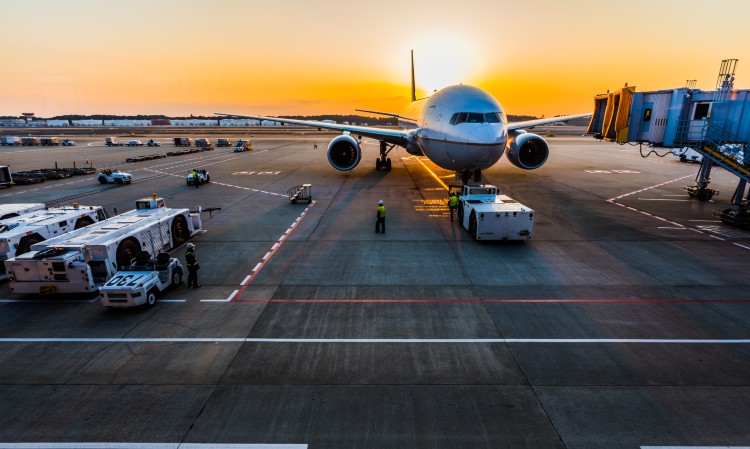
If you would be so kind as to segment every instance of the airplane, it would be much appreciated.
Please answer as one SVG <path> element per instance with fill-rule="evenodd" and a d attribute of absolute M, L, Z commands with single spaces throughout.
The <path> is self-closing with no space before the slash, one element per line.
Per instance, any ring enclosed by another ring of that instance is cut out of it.
<path fill-rule="evenodd" d="M 545 163 L 549 154 L 549 146 L 541 136 L 527 132 L 526 128 L 592 116 L 583 114 L 509 123 L 501 105 L 491 94 L 479 88 L 467 85 L 454 85 L 440 89 L 427 98 L 416 99 L 413 52 L 411 52 L 411 102 L 401 114 L 360 109 L 356 111 L 378 114 L 397 118 L 400 130 L 273 117 L 219 113 L 215 115 L 265 120 L 344 132 L 329 142 L 327 150 L 328 159 L 333 168 L 342 171 L 353 170 L 361 160 L 361 144 L 351 133 L 380 141 L 380 155 L 376 162 L 376 170 L 391 170 L 391 161 L 387 154 L 396 146 L 402 147 L 409 153 L 416 156 L 424 156 L 443 169 L 455 171 L 456 179 L 466 183 L 473 178 L 474 182 L 481 182 L 481 171 L 494 165 L 507 150 L 507 159 L 515 166 L 527 170 L 537 169 Z"/>

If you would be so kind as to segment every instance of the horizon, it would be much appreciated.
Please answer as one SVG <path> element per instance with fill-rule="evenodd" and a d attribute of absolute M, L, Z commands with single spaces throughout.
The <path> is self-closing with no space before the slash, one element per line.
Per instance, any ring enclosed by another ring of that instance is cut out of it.
<path fill-rule="evenodd" d="M 717 0 L 703 16 L 733 31 L 731 38 L 692 25 L 684 30 L 700 34 L 700 39 L 689 39 L 670 24 L 692 23 L 694 12 L 704 4 L 694 0 L 684 2 L 635 0 L 629 10 L 643 12 L 622 16 L 619 3 L 585 0 L 565 4 L 544 0 L 528 5 L 499 5 L 491 1 L 477 2 L 459 18 L 449 3 L 418 1 L 406 5 L 389 0 L 365 8 L 339 0 L 327 0 L 314 4 L 289 1 L 272 4 L 221 0 L 208 4 L 195 0 L 133 0 L 126 5 L 70 0 L 66 2 L 41 0 L 4 5 L 6 21 L 0 31 L 0 39 L 8 44 L 4 56 L 6 68 L 0 75 L 0 115 L 16 117 L 27 111 L 42 117 L 65 115 L 124 115 L 211 116 L 214 111 L 270 116 L 353 115 L 357 108 L 399 113 L 410 101 L 409 50 L 413 48 L 418 97 L 452 84 L 469 84 L 482 88 L 497 98 L 508 114 L 540 117 L 591 112 L 594 96 L 629 84 L 641 91 L 684 87 L 686 79 L 697 79 L 701 90 L 713 90 L 721 59 L 739 59 L 735 88 L 749 87 L 750 69 L 743 71 L 745 61 L 750 60 L 750 34 L 744 24 L 750 5 L 742 0 Z M 361 30 L 365 14 L 374 31 Z"/>

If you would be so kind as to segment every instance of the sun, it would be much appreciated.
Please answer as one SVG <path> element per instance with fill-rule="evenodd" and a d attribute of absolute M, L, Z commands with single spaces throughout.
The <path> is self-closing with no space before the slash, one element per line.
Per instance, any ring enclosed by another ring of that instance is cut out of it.
<path fill-rule="evenodd" d="M 436 90 L 452 85 L 461 84 L 469 84 L 478 77 L 481 67 L 478 49 L 468 41 L 455 36 L 443 35 L 432 35 L 424 37 L 413 44 L 415 69 L 415 76 L 417 88 L 423 95 L 428 96 Z"/>

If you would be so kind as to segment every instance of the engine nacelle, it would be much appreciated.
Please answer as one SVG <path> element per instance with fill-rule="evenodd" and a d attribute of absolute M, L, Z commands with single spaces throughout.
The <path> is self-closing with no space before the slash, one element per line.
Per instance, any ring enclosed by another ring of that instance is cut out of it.
<path fill-rule="evenodd" d="M 356 167 L 361 159 L 361 150 L 358 141 L 349 135 L 342 135 L 335 138 L 329 143 L 327 153 L 329 163 L 336 169 L 342 171 L 347 171 Z"/>
<path fill-rule="evenodd" d="M 507 157 L 510 162 L 517 167 L 528 170 L 536 169 L 542 166 L 547 160 L 549 153 L 549 148 L 547 143 L 541 136 L 523 131 L 511 131 L 507 146 Z"/>

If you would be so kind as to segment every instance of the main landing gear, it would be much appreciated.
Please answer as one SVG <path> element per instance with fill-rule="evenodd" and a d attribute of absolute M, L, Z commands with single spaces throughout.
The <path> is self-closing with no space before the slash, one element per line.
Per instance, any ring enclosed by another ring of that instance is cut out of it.
<path fill-rule="evenodd" d="M 476 183 L 480 183 L 482 180 L 482 175 L 481 170 L 462 170 L 456 172 L 456 180 L 461 182 L 463 185 L 468 184 L 471 179 Z"/>
<path fill-rule="evenodd" d="M 380 157 L 376 161 L 376 170 L 380 170 L 382 168 L 387 171 L 391 171 L 391 159 L 387 157 L 388 153 L 396 146 L 394 145 L 388 145 L 385 141 L 380 141 Z"/>

